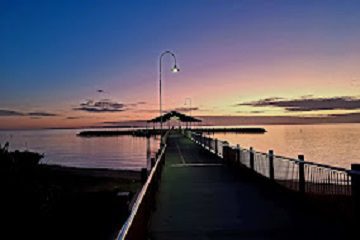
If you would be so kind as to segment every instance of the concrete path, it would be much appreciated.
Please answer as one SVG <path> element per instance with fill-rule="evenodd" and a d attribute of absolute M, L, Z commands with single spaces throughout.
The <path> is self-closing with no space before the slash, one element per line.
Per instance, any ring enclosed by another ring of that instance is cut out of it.
<path fill-rule="evenodd" d="M 153 214 L 150 223 L 150 238 L 156 240 L 175 239 L 346 239 L 343 229 L 339 228 L 334 221 L 328 221 L 320 216 L 317 216 L 299 201 L 292 196 L 275 189 L 270 189 L 252 178 L 221 164 L 221 159 L 209 153 L 181 135 L 171 134 L 168 140 L 168 147 L 166 151 L 166 162 L 157 198 L 157 208 Z"/>

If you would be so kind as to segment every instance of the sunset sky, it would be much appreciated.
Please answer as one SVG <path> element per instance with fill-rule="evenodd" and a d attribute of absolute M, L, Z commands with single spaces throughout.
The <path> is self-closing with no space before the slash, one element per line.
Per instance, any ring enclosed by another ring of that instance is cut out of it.
<path fill-rule="evenodd" d="M 0 5 L 0 129 L 13 128 L 35 128 L 101 126 L 106 122 L 118 122 L 148 119 L 158 115 L 158 63 L 160 54 L 166 50 L 174 51 L 181 72 L 175 74 L 170 72 L 173 63 L 170 55 L 163 58 L 164 110 L 180 110 L 189 114 L 189 101 L 184 105 L 186 97 L 192 99 L 192 115 L 226 119 L 246 119 L 250 125 L 261 119 L 287 118 L 291 119 L 320 118 L 322 123 L 331 118 L 348 119 L 344 122 L 360 122 L 360 1 L 264 1 L 222 0 L 123 1 L 13 1 L 1 0 Z"/>

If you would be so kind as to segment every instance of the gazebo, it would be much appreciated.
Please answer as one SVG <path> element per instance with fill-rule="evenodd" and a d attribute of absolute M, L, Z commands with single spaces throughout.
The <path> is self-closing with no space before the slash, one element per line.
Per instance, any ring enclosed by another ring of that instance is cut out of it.
<path fill-rule="evenodd" d="M 154 123 L 152 124 L 160 123 L 162 120 L 163 124 L 165 122 L 169 122 L 172 120 L 176 120 L 180 122 L 180 123 L 184 123 L 186 124 L 186 128 L 188 128 L 188 124 L 191 123 L 197 122 L 201 122 L 201 120 L 184 114 L 176 111 L 172 111 L 147 121 L 147 123 Z M 170 125 L 169 126 L 170 128 Z"/>

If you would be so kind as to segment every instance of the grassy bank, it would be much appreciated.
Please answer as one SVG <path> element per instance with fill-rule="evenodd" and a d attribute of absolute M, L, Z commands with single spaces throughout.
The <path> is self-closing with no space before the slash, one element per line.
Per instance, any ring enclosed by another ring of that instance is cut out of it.
<path fill-rule="evenodd" d="M 3 234 L 9 234 L 9 239 L 21 239 L 25 238 L 36 239 L 112 239 L 128 216 L 128 207 L 129 201 L 140 187 L 139 172 L 124 171 L 69 168 L 57 166 L 40 165 L 38 163 L 42 156 L 35 153 L 23 152 L 10 152 L 1 147 L 0 160 L 0 178 L 1 200 L 0 209 L 1 227 Z"/>

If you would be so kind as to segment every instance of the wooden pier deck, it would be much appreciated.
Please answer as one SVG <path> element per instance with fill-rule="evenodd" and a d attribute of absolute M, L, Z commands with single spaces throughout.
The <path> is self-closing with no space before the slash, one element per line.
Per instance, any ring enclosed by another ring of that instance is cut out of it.
<path fill-rule="evenodd" d="M 151 217 L 149 225 L 149 237 L 154 240 L 175 239 L 347 239 L 346 230 L 340 223 L 339 219 L 333 219 L 322 216 L 298 198 L 286 192 L 269 186 L 261 181 L 254 181 L 253 177 L 234 170 L 222 164 L 221 159 L 205 150 L 180 134 L 172 133 L 168 139 L 166 153 L 166 160 L 156 200 L 156 208 Z"/>

